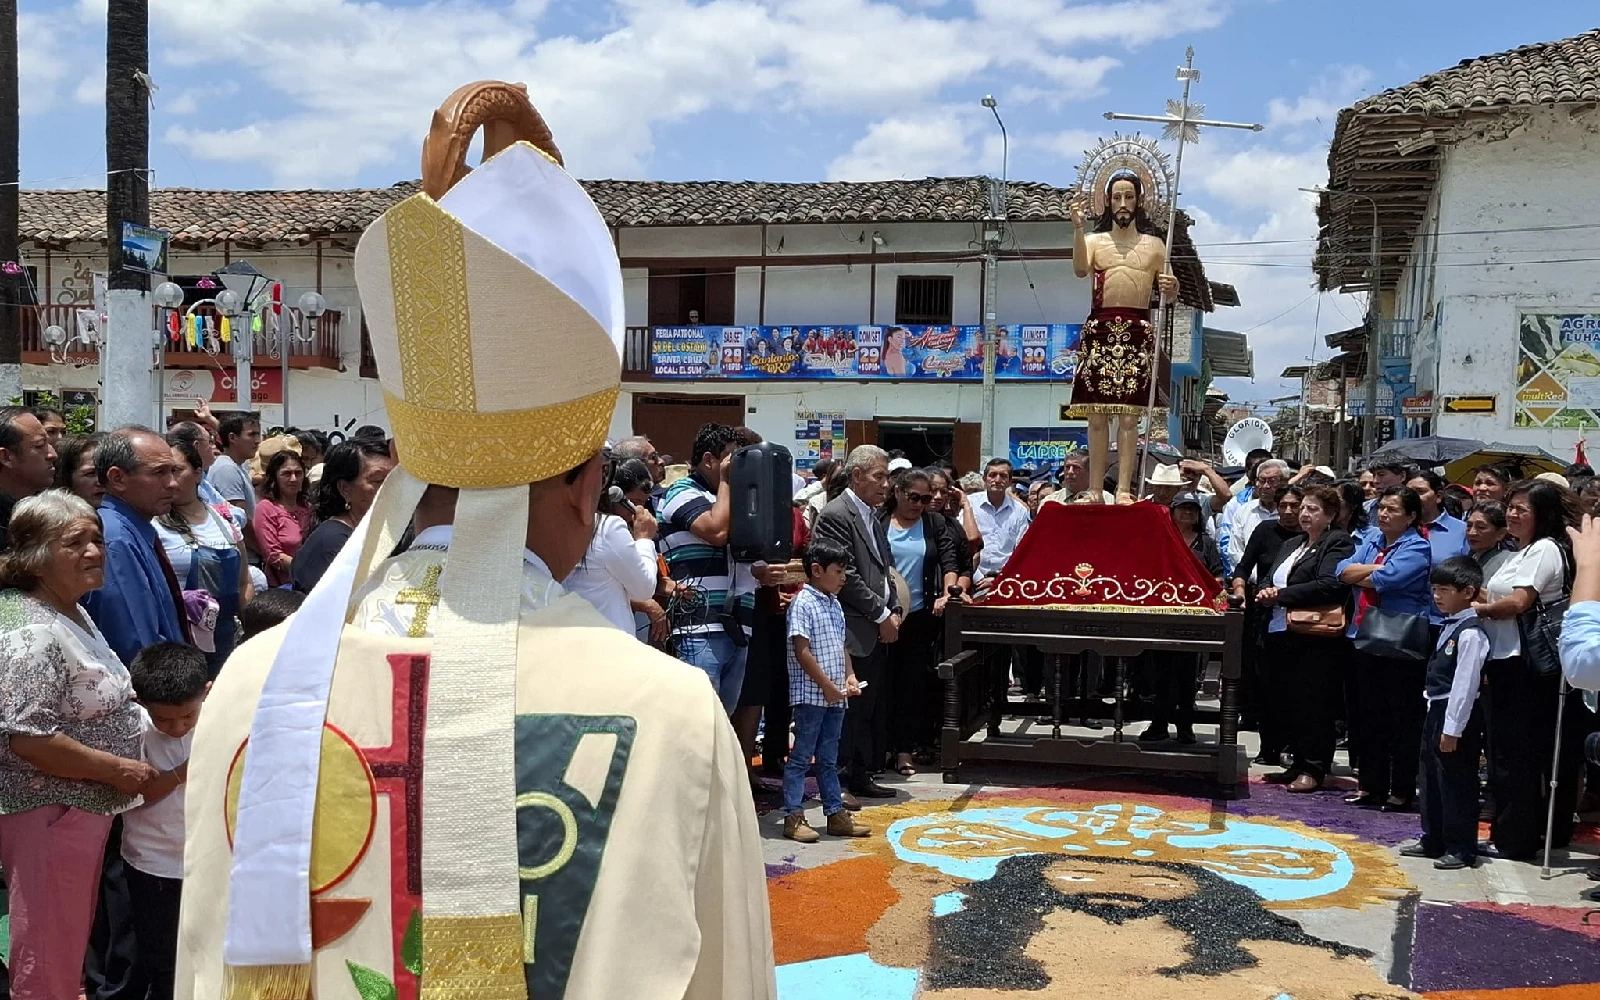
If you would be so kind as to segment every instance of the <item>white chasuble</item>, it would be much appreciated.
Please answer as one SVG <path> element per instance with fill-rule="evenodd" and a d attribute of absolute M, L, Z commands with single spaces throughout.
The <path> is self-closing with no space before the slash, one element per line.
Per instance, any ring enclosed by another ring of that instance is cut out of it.
<path fill-rule="evenodd" d="M 516 836 L 524 965 L 530 1000 L 636 998 L 640 1000 L 766 1000 L 775 996 L 770 921 L 755 813 L 736 736 L 703 674 L 620 633 L 580 598 L 565 593 L 535 556 L 525 558 L 515 713 L 516 785 L 515 816 L 483 815 L 483 836 Z M 324 729 L 311 858 L 312 996 L 319 1000 L 415 1000 L 424 968 L 471 968 L 472 942 L 455 942 L 451 953 L 423 954 L 420 913 L 425 859 L 421 847 L 422 785 L 428 780 L 472 781 L 424 759 L 430 642 L 428 625 L 445 567 L 448 532 L 431 528 L 409 552 L 383 563 L 364 590 L 340 645 Z M 176 996 L 181 1000 L 216 1000 L 224 995 L 223 949 L 234 813 L 256 701 L 285 631 L 282 626 L 241 647 L 226 664 L 207 701 L 195 736 L 186 801 L 187 842 Z"/>

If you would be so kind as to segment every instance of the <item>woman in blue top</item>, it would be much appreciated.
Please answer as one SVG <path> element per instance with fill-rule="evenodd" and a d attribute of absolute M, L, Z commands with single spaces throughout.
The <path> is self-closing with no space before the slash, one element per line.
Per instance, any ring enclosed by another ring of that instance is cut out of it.
<path fill-rule="evenodd" d="M 894 568 L 905 581 L 910 595 L 898 640 L 888 646 L 885 693 L 891 738 L 898 771 L 907 777 L 915 773 L 915 754 L 934 747 L 941 717 L 942 692 L 935 673 L 935 651 L 949 588 L 956 584 L 958 570 L 953 536 L 942 515 L 928 509 L 933 496 L 928 473 L 912 468 L 900 474 L 880 516 L 887 530 Z"/>
<path fill-rule="evenodd" d="M 1353 660 L 1356 684 L 1356 704 L 1351 708 L 1352 742 L 1360 763 L 1360 794 L 1345 800 L 1352 804 L 1395 812 L 1411 810 L 1415 801 L 1421 733 L 1426 708 L 1421 693 L 1426 671 L 1426 661 L 1403 661 L 1356 650 Z M 1396 486 L 1382 491 L 1373 512 L 1376 530 L 1360 538 L 1354 555 L 1339 565 L 1339 579 L 1356 589 L 1356 606 L 1347 635 L 1354 637 L 1364 613 L 1376 607 L 1388 613 L 1428 616 L 1430 608 L 1431 547 L 1417 529 L 1423 511 L 1419 495 L 1408 487 Z"/>

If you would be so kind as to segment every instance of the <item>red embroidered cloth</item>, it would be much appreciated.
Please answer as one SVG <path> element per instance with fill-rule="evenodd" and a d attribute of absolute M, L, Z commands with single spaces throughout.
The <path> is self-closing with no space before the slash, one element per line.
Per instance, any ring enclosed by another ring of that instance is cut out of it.
<path fill-rule="evenodd" d="M 1035 607 L 1095 611 L 1220 614 L 1227 608 L 1221 588 L 1177 532 L 1167 507 L 1148 502 L 1126 505 L 1071 504 L 1045 503 L 981 605 L 999 607 Z"/>

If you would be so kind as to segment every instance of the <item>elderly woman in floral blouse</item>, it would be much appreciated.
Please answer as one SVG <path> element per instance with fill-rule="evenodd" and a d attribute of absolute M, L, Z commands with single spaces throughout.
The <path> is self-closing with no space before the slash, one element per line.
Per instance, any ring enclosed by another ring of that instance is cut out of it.
<path fill-rule="evenodd" d="M 6 872 L 11 918 L 10 970 L 13 996 L 30 1000 L 74 1000 L 79 996 L 84 953 L 92 921 L 103 850 L 113 813 L 128 805 L 157 773 L 141 759 L 141 723 L 128 672 L 77 601 L 103 584 L 103 550 L 99 517 L 83 498 L 57 488 L 17 503 L 10 522 L 10 551 L 0 558 L 0 721 L 0 863 Z"/>

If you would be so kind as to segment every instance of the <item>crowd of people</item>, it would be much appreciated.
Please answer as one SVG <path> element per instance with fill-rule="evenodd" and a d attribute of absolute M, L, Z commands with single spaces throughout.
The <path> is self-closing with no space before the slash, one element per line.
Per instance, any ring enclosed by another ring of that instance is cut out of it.
<path fill-rule="evenodd" d="M 291 429 L 262 440 L 260 420 L 248 412 L 214 417 L 202 403 L 190 420 L 176 421 L 162 434 L 140 426 L 72 437 L 59 411 L 0 408 L 0 733 L 0 861 L 8 895 L 12 943 L 4 986 L 26 997 L 160 1000 L 171 996 L 183 870 L 183 796 L 189 740 L 207 691 L 237 643 L 286 619 L 327 568 L 393 466 L 385 432 L 372 426 L 333 446 L 321 432 Z"/>
<path fill-rule="evenodd" d="M 1571 588 L 1573 560 L 1567 532 L 1600 501 L 1600 484 L 1585 467 L 1532 479 L 1495 464 L 1477 470 L 1471 489 L 1446 483 L 1436 470 L 1382 460 L 1347 478 L 1257 451 L 1234 482 L 1200 460 L 1154 465 L 1140 499 L 1168 507 L 1179 536 L 1247 615 L 1241 727 L 1258 733 L 1267 780 L 1304 794 L 1330 788 L 1336 772 L 1354 773 L 1350 807 L 1422 813 L 1425 836 L 1409 849 L 1447 868 L 1475 865 L 1482 848 L 1511 859 L 1530 859 L 1543 843 L 1560 680 L 1552 658 L 1531 653 L 1525 634 L 1558 619 Z M 831 828 L 863 799 L 896 795 L 883 774 L 910 775 L 933 762 L 942 713 L 940 621 L 949 602 L 980 599 L 1047 503 L 1136 502 L 1091 482 L 1083 456 L 1069 455 L 1057 478 L 1021 472 L 1001 458 L 963 476 L 947 464 L 918 469 L 902 456 L 866 445 L 816 467 L 795 494 L 795 551 L 806 557 L 780 569 L 729 558 L 726 468 L 734 449 L 760 440 L 749 430 L 711 425 L 697 434 L 689 474 L 674 482 L 645 438 L 618 443 L 618 481 L 628 495 L 609 509 L 633 527 L 597 537 L 594 554 L 630 553 L 611 581 L 632 604 L 637 633 L 705 671 L 721 694 L 753 762 L 751 780 L 785 777 L 785 835 L 807 842 L 817 835 L 804 818 L 795 772 L 838 776 L 838 796 L 823 784 L 823 810 Z M 1127 699 L 1125 717 L 1149 719 L 1138 740 L 1195 744 L 1195 704 L 1206 666 L 1196 655 L 1163 653 L 1141 656 L 1128 691 L 1114 691 L 1112 677 L 1077 677 L 1086 693 Z M 1570 842 L 1583 769 L 1579 745 L 1596 719 L 1573 693 L 1563 719 L 1564 756 L 1555 787 L 1554 847 Z M 1015 654 L 1012 693 L 1037 698 L 1051 685 L 1040 657 Z M 1475 837 L 1480 812 L 1491 828 L 1486 848 Z M 788 754 L 791 728 L 807 750 Z"/>
<path fill-rule="evenodd" d="M 1247 615 L 1243 727 L 1260 733 L 1259 762 L 1293 792 L 1317 792 L 1344 766 L 1358 777 L 1350 806 L 1421 813 L 1422 838 L 1404 850 L 1451 869 L 1476 863 L 1480 812 L 1498 856 L 1526 860 L 1542 846 L 1561 679 L 1552 646 L 1579 567 L 1569 535 L 1600 501 L 1600 484 L 1587 469 L 1525 480 L 1496 465 L 1478 470 L 1471 490 L 1446 484 L 1435 471 L 1383 461 L 1349 479 L 1254 452 L 1237 482 L 1202 461 L 1156 465 L 1142 497 L 1112 497 L 1074 454 L 1054 477 L 1021 474 L 1002 458 L 964 475 L 946 462 L 919 469 L 902 455 L 864 445 L 795 477 L 790 563 L 770 565 L 733 558 L 729 469 L 736 450 L 761 442 L 750 429 L 711 424 L 698 430 L 687 466 L 673 470 L 646 437 L 616 441 L 588 554 L 564 582 L 613 625 L 705 672 L 738 733 L 753 786 L 781 784 L 784 836 L 805 844 L 820 838 L 806 817 L 806 777 L 815 776 L 828 836 L 867 837 L 860 801 L 895 797 L 884 775 L 911 776 L 934 761 L 942 720 L 943 617 L 951 604 L 983 597 L 1047 503 L 1158 503 L 1169 510 L 1178 537 Z M 283 620 L 329 568 L 394 466 L 390 444 L 376 427 L 333 445 L 318 432 L 289 430 L 264 439 L 254 414 L 196 415 L 159 433 L 140 427 L 69 437 L 57 413 L 0 409 L 0 852 L 13 914 L 12 975 L 29 996 L 158 999 L 170 996 L 182 857 L 186 745 L 207 690 L 238 642 Z M 1079 678 L 1105 704 L 1127 699 L 1126 717 L 1149 719 L 1139 741 L 1191 743 L 1205 664 L 1190 654 L 1145 655 L 1130 691 L 1111 691 L 1109 678 Z M 1570 841 L 1584 767 L 1579 745 L 1596 721 L 1575 693 L 1562 712 L 1563 761 L 1555 777 L 1553 847 Z M 1013 693 L 1028 699 L 1055 683 L 1038 657 L 1016 655 Z"/>

